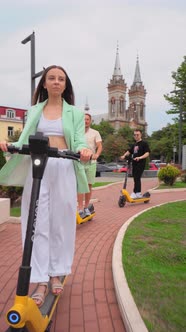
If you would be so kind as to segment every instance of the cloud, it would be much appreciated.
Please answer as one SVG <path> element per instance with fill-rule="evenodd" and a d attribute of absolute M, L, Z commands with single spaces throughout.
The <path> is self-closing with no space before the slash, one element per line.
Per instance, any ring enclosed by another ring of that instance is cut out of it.
<path fill-rule="evenodd" d="M 2 52 L 0 54 L 0 70 L 1 74 L 0 87 L 0 104 L 18 107 L 28 107 L 30 102 L 30 43 L 22 46 L 21 41 L 35 30 L 36 46 L 36 72 L 51 64 L 58 64 L 63 66 L 67 71 L 73 83 L 75 92 L 77 105 L 83 109 L 87 98 L 92 114 L 107 112 L 107 86 L 112 76 L 114 67 L 117 41 L 119 42 L 119 52 L 122 74 L 129 88 L 133 82 L 137 53 L 139 57 L 141 77 L 147 91 L 146 108 L 147 119 L 150 131 L 159 129 L 168 122 L 170 118 L 165 112 L 169 106 L 162 96 L 172 90 L 172 83 L 171 72 L 177 70 L 182 61 L 185 54 L 184 35 L 186 28 L 185 12 L 186 6 L 183 1 L 177 1 L 175 6 L 174 1 L 126 1 L 122 0 L 84 1 L 49 1 L 35 0 L 21 1 L 15 0 L 11 7 L 15 15 L 8 22 L 9 26 L 7 32 L 5 28 L 6 22 L 1 21 L 0 26 L 4 31 L 0 39 Z M 4 7 L 4 18 L 9 10 Z M 11 1 L 7 0 L 6 5 Z"/>

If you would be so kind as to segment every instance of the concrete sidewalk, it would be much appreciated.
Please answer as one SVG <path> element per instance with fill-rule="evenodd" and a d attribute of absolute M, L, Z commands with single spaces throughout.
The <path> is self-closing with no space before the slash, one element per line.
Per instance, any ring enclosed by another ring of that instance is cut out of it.
<path fill-rule="evenodd" d="M 118 200 L 122 187 L 122 183 L 117 182 L 107 187 L 103 187 L 93 191 L 93 198 L 95 202 L 96 216 L 92 221 L 77 226 L 76 250 L 75 255 L 72 274 L 68 277 L 64 292 L 58 303 L 57 309 L 54 315 L 51 332 L 126 332 L 117 303 L 113 280 L 112 265 L 112 256 L 114 243 L 119 230 L 124 223 L 135 214 L 146 209 L 159 204 L 186 198 L 186 191 L 171 191 L 167 192 L 151 193 L 151 201 L 147 204 L 128 204 L 123 208 L 118 208 Z M 2 232 L 0 228 L 0 332 L 5 332 L 7 328 L 4 317 L 7 310 L 11 307 L 15 295 L 18 271 L 21 261 L 21 237 L 20 224 L 7 223 L 2 225 Z M 144 192 L 156 186 L 158 182 L 156 178 L 142 180 Z M 133 178 L 128 178 L 128 189 L 131 193 L 133 185 Z"/>

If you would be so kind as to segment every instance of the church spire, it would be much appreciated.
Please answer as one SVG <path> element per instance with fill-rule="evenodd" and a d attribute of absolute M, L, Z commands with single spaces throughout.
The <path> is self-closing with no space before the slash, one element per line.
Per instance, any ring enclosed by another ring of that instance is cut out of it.
<path fill-rule="evenodd" d="M 139 59 L 137 55 L 137 58 L 135 72 L 134 78 L 133 85 L 141 83 L 139 84 L 143 84 L 142 83 L 140 72 L 139 63 Z"/>
<path fill-rule="evenodd" d="M 117 42 L 117 46 L 116 57 L 114 70 L 113 77 L 114 78 L 117 80 L 121 79 L 122 77 L 120 64 L 119 55 L 119 47 Z"/>

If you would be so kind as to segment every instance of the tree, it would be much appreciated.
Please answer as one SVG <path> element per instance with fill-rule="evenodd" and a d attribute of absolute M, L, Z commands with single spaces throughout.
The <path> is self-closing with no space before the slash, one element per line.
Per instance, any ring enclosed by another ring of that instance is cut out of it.
<path fill-rule="evenodd" d="M 165 113 L 170 114 L 180 114 L 180 108 L 182 108 L 182 117 L 184 122 L 186 122 L 186 56 L 184 56 L 184 60 L 178 68 L 177 71 L 173 71 L 172 73 L 172 77 L 174 81 L 174 90 L 168 94 L 164 95 L 164 98 L 171 104 L 172 108 L 168 111 Z M 177 121 L 179 120 L 179 116 L 176 120 Z"/>
<path fill-rule="evenodd" d="M 128 126 L 123 126 L 125 127 L 121 127 L 118 131 L 118 135 L 121 135 L 125 140 L 128 144 L 132 144 L 134 141 L 133 134 L 134 130 Z"/>
<path fill-rule="evenodd" d="M 117 134 L 111 135 L 113 134 L 111 134 L 107 136 L 103 143 L 103 152 L 104 158 L 107 162 L 116 161 L 116 163 L 119 159 L 122 154 L 123 156 L 124 151 L 126 150 L 128 145 L 127 144 L 126 140 L 124 140 L 122 136 Z"/>
<path fill-rule="evenodd" d="M 165 127 L 160 130 L 156 131 L 154 131 L 150 137 L 148 139 L 151 151 L 151 159 L 161 159 L 163 163 L 163 161 L 169 162 L 173 159 L 174 159 L 178 160 L 177 155 L 177 154 L 179 150 L 179 124 L 180 123 L 176 122 L 173 124 L 169 124 Z M 182 139 L 182 143 L 186 145 L 186 123 L 183 124 L 182 133 L 183 131 Z M 176 151 L 177 151 L 175 158 L 173 158 L 173 148 L 176 147 Z"/>
<path fill-rule="evenodd" d="M 98 130 L 101 136 L 103 141 L 104 141 L 107 136 L 114 133 L 114 129 L 108 121 L 103 120 L 99 123 L 101 124 L 92 124 L 91 127 L 96 130 Z"/>

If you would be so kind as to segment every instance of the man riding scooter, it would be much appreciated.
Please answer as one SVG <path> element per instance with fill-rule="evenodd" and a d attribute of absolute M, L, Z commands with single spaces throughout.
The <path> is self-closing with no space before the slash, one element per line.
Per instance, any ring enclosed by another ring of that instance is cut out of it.
<path fill-rule="evenodd" d="M 93 153 L 92 157 L 92 161 L 85 164 L 84 163 L 84 167 L 89 187 L 90 192 L 83 194 L 78 193 L 78 199 L 79 215 L 82 219 L 87 217 L 91 215 L 92 213 L 89 209 L 89 205 L 92 194 L 92 185 L 93 185 L 95 181 L 96 171 L 96 162 L 102 151 L 102 139 L 100 133 L 96 130 L 90 127 L 91 126 L 92 118 L 90 114 L 89 113 L 85 113 L 85 136 L 87 144 L 89 148 L 92 152 Z M 85 205 L 83 210 L 83 208 L 83 199 L 85 199 Z"/>
<path fill-rule="evenodd" d="M 145 168 L 146 159 L 149 155 L 150 153 L 150 149 L 148 143 L 142 140 L 142 131 L 139 129 L 135 129 L 134 132 L 134 138 L 136 142 L 119 158 L 123 160 L 126 156 L 133 155 L 132 166 L 132 172 L 134 180 L 134 186 L 133 193 L 129 196 L 133 199 L 142 198 L 141 187 L 141 177 Z"/>

